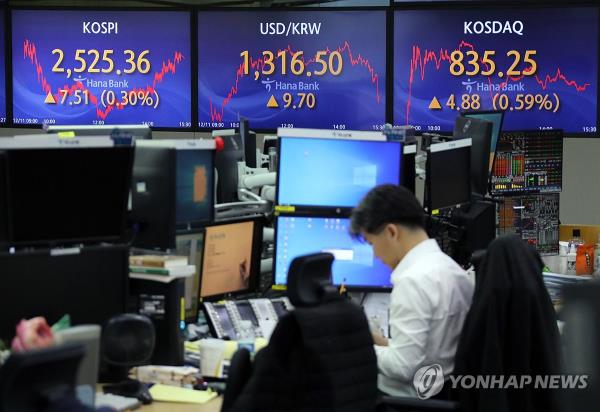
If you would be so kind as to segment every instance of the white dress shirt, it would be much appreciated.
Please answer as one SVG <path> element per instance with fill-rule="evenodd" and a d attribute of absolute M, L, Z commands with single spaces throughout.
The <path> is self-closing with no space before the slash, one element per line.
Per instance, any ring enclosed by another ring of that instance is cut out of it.
<path fill-rule="evenodd" d="M 446 380 L 453 371 L 455 354 L 461 330 L 471 303 L 474 287 L 464 270 L 448 256 L 443 253 L 433 238 L 420 243 L 408 252 L 392 273 L 391 278 L 393 286 L 390 299 L 389 317 L 390 333 L 389 346 L 375 346 L 379 371 L 378 385 L 380 390 L 395 396 L 417 396 L 413 384 L 413 376 L 420 367 L 436 364 L 441 365 Z"/>

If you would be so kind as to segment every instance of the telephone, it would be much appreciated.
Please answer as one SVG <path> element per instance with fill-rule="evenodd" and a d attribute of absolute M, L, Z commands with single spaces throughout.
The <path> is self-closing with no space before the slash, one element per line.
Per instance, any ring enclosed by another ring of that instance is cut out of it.
<path fill-rule="evenodd" d="M 237 339 L 237 333 L 232 319 L 225 303 L 204 303 L 203 307 L 204 307 L 209 326 L 213 335 L 217 338 L 235 340 Z"/>
<path fill-rule="evenodd" d="M 214 336 L 221 339 L 229 339 L 233 340 L 252 339 L 260 337 L 269 338 L 276 325 L 279 318 L 292 309 L 292 305 L 286 297 L 273 299 L 228 300 L 217 303 L 204 302 L 204 307 L 209 326 Z"/>

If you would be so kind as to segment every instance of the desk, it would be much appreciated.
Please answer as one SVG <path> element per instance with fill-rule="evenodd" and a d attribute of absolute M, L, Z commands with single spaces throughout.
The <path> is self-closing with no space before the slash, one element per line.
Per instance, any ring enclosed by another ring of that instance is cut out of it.
<path fill-rule="evenodd" d="M 137 410 L 141 412 L 220 412 L 222 401 L 222 395 L 216 398 L 205 404 L 171 403 L 173 402 L 153 402 L 152 404 L 143 406 Z"/>
<path fill-rule="evenodd" d="M 149 405 L 143 405 L 135 410 L 142 412 L 220 412 L 223 396 L 219 396 L 205 404 L 176 403 L 174 402 L 154 402 Z M 97 384 L 97 391 L 101 391 L 102 384 Z"/>

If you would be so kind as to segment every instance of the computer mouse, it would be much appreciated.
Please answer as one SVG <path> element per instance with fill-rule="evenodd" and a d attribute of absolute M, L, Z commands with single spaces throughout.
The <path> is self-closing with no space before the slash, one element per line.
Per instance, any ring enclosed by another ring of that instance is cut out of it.
<path fill-rule="evenodd" d="M 146 386 L 142 385 L 136 395 L 136 398 L 145 405 L 150 404 L 154 401 L 150 393 L 148 388 Z"/>

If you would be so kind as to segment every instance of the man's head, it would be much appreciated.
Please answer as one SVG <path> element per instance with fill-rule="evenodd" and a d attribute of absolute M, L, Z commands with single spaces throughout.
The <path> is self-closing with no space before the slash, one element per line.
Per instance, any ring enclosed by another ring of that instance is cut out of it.
<path fill-rule="evenodd" d="M 366 194 L 359 204 L 352 212 L 350 230 L 352 236 L 364 240 L 373 246 L 374 253 L 389 267 L 394 268 L 412 248 L 428 237 L 425 230 L 425 218 L 423 209 L 413 194 L 404 187 L 393 185 L 382 185 L 374 188 Z"/>

